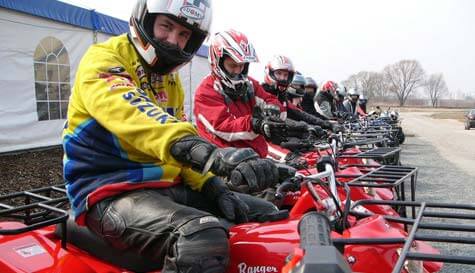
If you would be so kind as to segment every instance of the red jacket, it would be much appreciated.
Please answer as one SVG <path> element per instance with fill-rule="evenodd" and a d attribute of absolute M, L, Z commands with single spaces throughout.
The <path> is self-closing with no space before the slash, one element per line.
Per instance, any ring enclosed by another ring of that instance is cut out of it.
<path fill-rule="evenodd" d="M 252 83 L 254 91 L 253 95 L 249 95 L 249 100 L 245 102 L 243 99 L 236 100 L 226 99 L 221 90 L 221 86 L 218 79 L 211 75 L 209 75 L 202 80 L 195 93 L 195 98 L 194 113 L 199 135 L 205 138 L 220 147 L 248 147 L 252 148 L 262 157 L 266 157 L 268 152 L 266 139 L 261 135 L 254 133 L 252 129 L 252 118 L 253 108 L 262 103 L 278 105 L 283 112 L 284 108 L 278 100 L 273 96 L 264 91 L 257 81 L 249 77 Z"/>

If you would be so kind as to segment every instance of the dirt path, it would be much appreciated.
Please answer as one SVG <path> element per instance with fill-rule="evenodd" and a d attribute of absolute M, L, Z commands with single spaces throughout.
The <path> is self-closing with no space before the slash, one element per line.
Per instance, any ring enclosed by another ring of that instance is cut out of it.
<path fill-rule="evenodd" d="M 462 122 L 451 119 L 434 119 L 430 117 L 431 112 L 405 112 L 400 114 L 403 120 L 402 125 L 406 134 L 410 135 L 414 135 L 424 141 L 431 143 L 438 151 L 438 153 L 462 171 L 474 178 L 475 178 L 475 130 L 464 130 L 464 126 Z"/>

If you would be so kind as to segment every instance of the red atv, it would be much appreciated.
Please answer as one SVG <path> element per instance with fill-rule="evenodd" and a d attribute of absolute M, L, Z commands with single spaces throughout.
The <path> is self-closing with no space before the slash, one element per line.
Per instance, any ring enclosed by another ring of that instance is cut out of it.
<path fill-rule="evenodd" d="M 364 199 L 387 200 L 406 200 L 406 189 L 410 187 L 410 200 L 415 201 L 415 191 L 417 176 L 417 168 L 395 165 L 381 165 L 378 161 L 383 162 L 396 158 L 398 162 L 400 148 L 372 148 L 364 151 L 356 147 L 346 148 L 343 144 L 339 150 L 333 137 L 331 144 L 323 143 L 316 144 L 310 149 L 304 151 L 300 150 L 298 154 L 300 160 L 304 161 L 305 168 L 300 168 L 299 173 L 306 175 L 315 173 L 316 162 L 327 156 L 336 158 L 337 171 L 335 175 L 340 183 L 344 183 L 352 187 L 351 198 L 354 201 Z M 296 155 L 285 148 L 273 144 L 269 144 L 269 152 L 272 158 L 288 163 L 287 159 L 289 154 Z M 393 215 L 397 215 L 398 207 L 393 208 L 386 206 L 369 206 L 370 209 L 379 214 Z M 410 182 L 409 186 L 405 185 Z"/>
<path fill-rule="evenodd" d="M 343 258 L 353 271 L 371 273 L 391 272 L 396 265 L 401 253 L 408 252 L 404 243 L 407 238 L 417 239 L 412 246 L 418 250 L 434 255 L 439 252 L 414 235 L 414 227 L 409 234 L 403 229 L 393 226 L 391 222 L 415 226 L 419 225 L 419 214 L 416 219 L 397 216 L 380 215 L 356 208 L 369 205 L 361 201 L 352 204 L 347 193 L 344 201 L 339 200 L 343 196 L 338 193 L 330 164 L 325 164 L 325 170 L 317 174 L 296 178 L 298 185 L 299 197 L 291 208 L 288 219 L 263 223 L 249 223 L 233 226 L 229 229 L 231 252 L 231 260 L 227 272 L 281 272 L 290 259 L 294 265 L 302 264 L 297 262 L 299 255 L 305 260 L 310 253 L 306 248 L 299 252 L 299 245 L 306 244 L 299 235 L 299 226 L 305 225 L 310 232 L 317 232 L 321 227 L 302 223 L 309 213 L 319 212 L 328 218 L 331 224 L 331 236 Z M 67 212 L 68 202 L 63 186 L 54 186 L 0 196 L 0 272 L 88 272 L 158 272 L 159 265 L 129 252 L 121 252 L 112 248 L 84 227 L 78 227 L 70 220 Z M 440 270 L 442 263 L 425 261 L 418 267 L 423 271 L 405 271 L 408 272 L 436 272 Z M 403 206 L 408 205 L 401 201 L 368 200 L 370 206 L 377 205 L 390 206 L 394 205 Z M 283 190 L 283 182 L 278 192 L 285 193 L 288 189 Z M 312 272 L 338 272 L 336 271 L 308 271 Z M 351 189 L 346 185 L 346 192 Z M 289 191 L 285 196 L 293 194 Z"/>

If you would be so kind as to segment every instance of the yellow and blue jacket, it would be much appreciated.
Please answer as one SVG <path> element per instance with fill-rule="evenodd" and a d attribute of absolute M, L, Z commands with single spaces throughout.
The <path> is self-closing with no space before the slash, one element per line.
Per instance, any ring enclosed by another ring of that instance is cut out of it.
<path fill-rule="evenodd" d="M 68 107 L 67 121 L 63 133 L 63 146 L 65 154 L 63 162 L 67 193 L 70 200 L 75 219 L 80 224 L 84 224 L 84 212 L 98 201 L 123 192 L 140 188 L 168 187 L 182 182 L 199 191 L 204 183 L 212 174 L 202 175 L 176 161 L 170 153 L 170 145 L 184 136 L 198 134 L 192 124 L 183 120 L 184 92 L 177 72 L 163 76 L 152 73 L 146 73 L 133 46 L 125 34 L 102 43 L 91 46 L 82 59 L 78 68 Z"/>

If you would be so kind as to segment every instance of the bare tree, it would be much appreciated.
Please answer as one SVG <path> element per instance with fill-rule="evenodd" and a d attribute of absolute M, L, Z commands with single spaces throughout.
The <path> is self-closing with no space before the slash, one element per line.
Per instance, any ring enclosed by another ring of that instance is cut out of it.
<path fill-rule="evenodd" d="M 419 87 L 424 84 L 424 77 L 425 73 L 418 61 L 414 60 L 403 60 L 394 64 L 386 66 L 383 71 L 384 76 L 387 83 L 390 92 L 394 93 L 397 97 L 400 106 L 404 105 L 407 99 L 411 94 L 411 93 Z"/>
<path fill-rule="evenodd" d="M 383 73 L 364 71 L 359 72 L 359 73 L 351 75 L 347 80 L 343 81 L 344 85 L 350 88 L 355 88 L 360 91 L 364 93 L 366 97 L 370 99 L 380 97 L 387 96 L 388 92 L 387 91 L 387 85 L 384 78 Z"/>
<path fill-rule="evenodd" d="M 353 88 L 358 89 L 360 88 L 358 74 L 353 74 L 346 80 L 342 81 L 345 87 L 349 88 Z"/>
<path fill-rule="evenodd" d="M 440 99 L 442 95 L 444 95 L 448 93 L 448 89 L 446 84 L 442 73 L 438 74 L 431 74 L 426 80 L 424 85 L 424 89 L 429 96 L 431 101 L 432 107 L 437 107 Z"/>
<path fill-rule="evenodd" d="M 376 73 L 374 76 L 375 87 L 374 96 L 376 98 L 384 98 L 389 96 L 390 95 L 389 88 L 388 84 L 385 78 L 383 73 Z"/>

